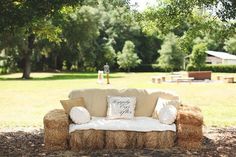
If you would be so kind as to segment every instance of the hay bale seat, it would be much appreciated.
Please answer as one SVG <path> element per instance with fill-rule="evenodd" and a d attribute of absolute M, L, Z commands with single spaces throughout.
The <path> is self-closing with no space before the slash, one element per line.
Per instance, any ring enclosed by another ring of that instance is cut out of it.
<path fill-rule="evenodd" d="M 77 151 L 82 150 L 88 150 L 103 149 L 105 144 L 105 131 L 101 130 L 97 130 L 89 129 L 90 130 L 85 130 L 75 131 L 71 133 L 70 134 L 70 142 L 69 140 L 71 150 Z"/>
<path fill-rule="evenodd" d="M 181 105 L 178 111 L 176 122 L 177 130 L 177 145 L 183 148 L 188 149 L 198 149 L 201 147 L 203 136 L 202 126 L 203 124 L 203 117 L 201 111 L 198 107 L 189 106 L 185 105 Z"/>
<path fill-rule="evenodd" d="M 145 132 L 123 131 L 107 131 L 95 130 L 89 129 L 91 130 L 85 130 L 75 131 L 70 134 L 70 146 L 72 150 L 85 150 L 104 149 L 102 148 L 109 149 L 132 149 L 136 148 L 140 149 L 145 148 L 153 149 L 158 148 L 170 148 L 174 146 L 175 139 L 176 133 L 171 131 L 153 132 L 155 131 L 149 132 Z"/>
<path fill-rule="evenodd" d="M 69 134 L 69 124 L 70 122 L 67 114 L 62 110 L 54 110 L 45 115 L 44 120 L 45 138 L 44 136 L 45 143 L 45 147 L 49 150 L 63 150 L 68 149 L 68 142 L 70 150 L 76 150 L 78 151 L 83 150 L 106 149 L 140 149 L 144 148 L 157 149 L 169 148 L 175 145 L 185 149 L 196 149 L 201 147 L 201 143 L 203 136 L 202 129 L 203 119 L 200 108 L 185 105 L 181 105 L 179 109 L 176 122 L 177 132 L 167 131 L 138 132 L 132 131 L 124 131 L 92 130 L 94 129 L 87 130 L 83 130 L 75 131 Z"/>
<path fill-rule="evenodd" d="M 47 113 L 44 117 L 44 138 L 45 148 L 48 150 L 66 150 L 68 147 L 69 126 L 69 118 L 67 114 L 65 113 L 64 109 L 56 109 Z"/>

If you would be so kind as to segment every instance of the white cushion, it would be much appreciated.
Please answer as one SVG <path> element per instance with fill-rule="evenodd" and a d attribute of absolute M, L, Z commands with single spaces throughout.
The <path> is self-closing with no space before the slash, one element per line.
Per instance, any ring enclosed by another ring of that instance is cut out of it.
<path fill-rule="evenodd" d="M 177 109 L 179 108 L 180 102 L 179 100 L 169 100 L 161 98 L 158 98 L 158 100 L 155 107 L 153 114 L 152 118 L 153 117 L 154 118 L 159 118 L 159 114 L 161 109 L 166 106 L 168 105 L 172 105 L 173 106 Z"/>
<path fill-rule="evenodd" d="M 135 97 L 131 97 L 115 96 L 108 96 L 107 99 L 108 103 L 107 116 L 108 119 L 133 119 L 134 115 L 134 111 L 136 102 L 136 98 Z"/>
<path fill-rule="evenodd" d="M 157 131 L 167 131 L 167 130 L 176 132 L 176 125 L 174 124 L 169 125 L 160 123 L 158 119 L 156 119 L 149 117 L 135 117 L 131 120 L 125 119 L 111 119 L 113 120 L 108 119 L 105 117 L 92 117 L 91 121 L 88 123 L 79 125 L 77 124 L 70 124 L 69 131 L 70 133 L 75 131 L 78 130 L 87 130 L 91 129 L 100 130 L 115 130 L 134 131 L 142 132 Z"/>
<path fill-rule="evenodd" d="M 90 114 L 86 108 L 82 107 L 73 107 L 70 112 L 70 117 L 74 123 L 78 124 L 82 124 L 87 123 L 89 122 L 91 118 Z"/>
<path fill-rule="evenodd" d="M 174 123 L 175 120 L 177 115 L 177 111 L 175 107 L 171 105 L 166 105 L 168 106 L 164 106 L 160 111 L 159 116 L 159 121 L 164 124 L 170 124 Z"/>

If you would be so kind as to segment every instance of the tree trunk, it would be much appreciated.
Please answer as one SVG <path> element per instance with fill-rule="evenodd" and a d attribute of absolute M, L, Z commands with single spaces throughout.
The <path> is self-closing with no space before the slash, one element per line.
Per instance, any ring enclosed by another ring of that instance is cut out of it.
<path fill-rule="evenodd" d="M 23 74 L 22 78 L 25 79 L 30 79 L 31 67 L 31 58 L 34 44 L 35 36 L 34 34 L 30 34 L 28 37 L 28 46 L 26 52 L 24 54 L 24 61 Z"/>
<path fill-rule="evenodd" d="M 57 70 L 57 55 L 55 55 L 54 58 L 54 68 L 53 66 L 54 70 Z"/>
<path fill-rule="evenodd" d="M 23 74 L 22 78 L 25 79 L 30 79 L 31 65 L 31 54 L 30 54 L 27 52 L 24 56 L 24 65 Z"/>

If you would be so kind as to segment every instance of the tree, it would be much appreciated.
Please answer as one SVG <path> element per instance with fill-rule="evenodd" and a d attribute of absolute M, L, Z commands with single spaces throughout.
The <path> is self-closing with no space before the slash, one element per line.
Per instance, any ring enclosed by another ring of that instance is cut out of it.
<path fill-rule="evenodd" d="M 232 54 L 235 54 L 236 56 L 236 35 L 234 35 L 234 36 L 228 39 L 226 39 L 224 45 L 225 43 L 224 49 L 228 52 Z"/>
<path fill-rule="evenodd" d="M 121 52 L 118 52 L 117 57 L 117 62 L 120 68 L 127 69 L 128 72 L 130 72 L 130 68 L 134 68 L 135 67 L 141 63 L 141 59 L 139 59 L 139 58 L 135 52 L 135 46 L 132 41 L 126 41 L 122 50 L 122 54 Z"/>
<path fill-rule="evenodd" d="M 62 13 L 62 17 L 64 18 L 62 28 L 62 33 L 65 39 L 68 46 L 73 53 L 75 53 L 75 56 L 72 61 L 74 66 L 83 67 L 94 66 L 94 65 L 96 58 L 96 53 L 94 43 L 96 42 L 96 38 L 99 36 L 100 14 L 98 9 L 93 7 L 84 5 L 85 6 L 78 6 L 74 8 L 69 7 L 65 8 L 61 11 Z"/>
<path fill-rule="evenodd" d="M 20 49 L 24 65 L 23 68 L 23 74 L 22 78 L 26 79 L 30 79 L 31 65 L 31 59 L 37 37 L 42 37 L 47 38 L 51 40 L 55 39 L 58 40 L 57 36 L 60 31 L 56 28 L 50 25 L 50 17 L 61 8 L 66 5 L 71 5 L 80 2 L 79 0 L 65 1 L 67 0 L 53 0 L 45 2 L 45 1 L 32 0 L 22 1 L 18 1 L 6 0 L 0 2 L 0 14 L 1 18 L 0 23 L 0 33 L 4 32 L 8 32 L 12 36 L 18 33 L 19 30 L 24 30 L 21 39 L 21 45 L 17 45 L 17 47 L 23 47 L 23 49 Z"/>
<path fill-rule="evenodd" d="M 198 43 L 200 44 L 197 44 L 193 46 L 193 50 L 191 55 L 190 58 L 190 62 L 189 64 L 194 67 L 197 68 L 199 68 L 199 71 L 205 64 L 206 58 L 207 44 L 203 43 Z"/>
<path fill-rule="evenodd" d="M 96 63 L 98 68 L 102 68 L 106 62 L 107 63 L 110 65 L 111 69 L 112 68 L 116 62 L 116 54 L 114 49 L 111 44 L 107 43 L 103 44 L 102 44 L 100 49 L 97 50 L 97 54 Z"/>
<path fill-rule="evenodd" d="M 173 33 L 169 33 L 165 38 L 160 50 L 157 52 L 161 55 L 160 56 L 157 61 L 160 67 L 167 69 L 171 69 L 172 71 L 175 69 L 180 69 L 183 64 L 183 56 L 184 56 L 181 50 L 179 45 L 177 35 L 176 37 Z"/>

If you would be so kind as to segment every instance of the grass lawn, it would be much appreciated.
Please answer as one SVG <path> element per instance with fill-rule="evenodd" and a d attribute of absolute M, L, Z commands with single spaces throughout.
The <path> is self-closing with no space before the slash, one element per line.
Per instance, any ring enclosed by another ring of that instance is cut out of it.
<path fill-rule="evenodd" d="M 100 85 L 96 83 L 97 78 L 97 74 L 93 73 L 32 73 L 33 80 L 22 80 L 18 79 L 22 74 L 0 75 L 0 128 L 5 127 L 30 127 L 28 126 L 42 127 L 43 116 L 50 110 L 57 108 L 62 108 L 59 102 L 62 99 L 66 99 L 71 90 L 82 88 L 154 88 L 173 91 L 177 93 L 180 96 L 183 103 L 198 106 L 203 110 L 205 124 L 208 126 L 236 126 L 236 83 L 232 84 L 220 83 L 179 83 L 181 84 L 173 83 L 151 84 L 151 76 L 162 74 L 160 73 L 115 73 L 111 74 L 110 85 Z M 232 75 L 236 76 L 235 74 L 220 74 L 223 75 Z M 216 74 L 214 74 L 212 79 L 215 79 Z"/>

